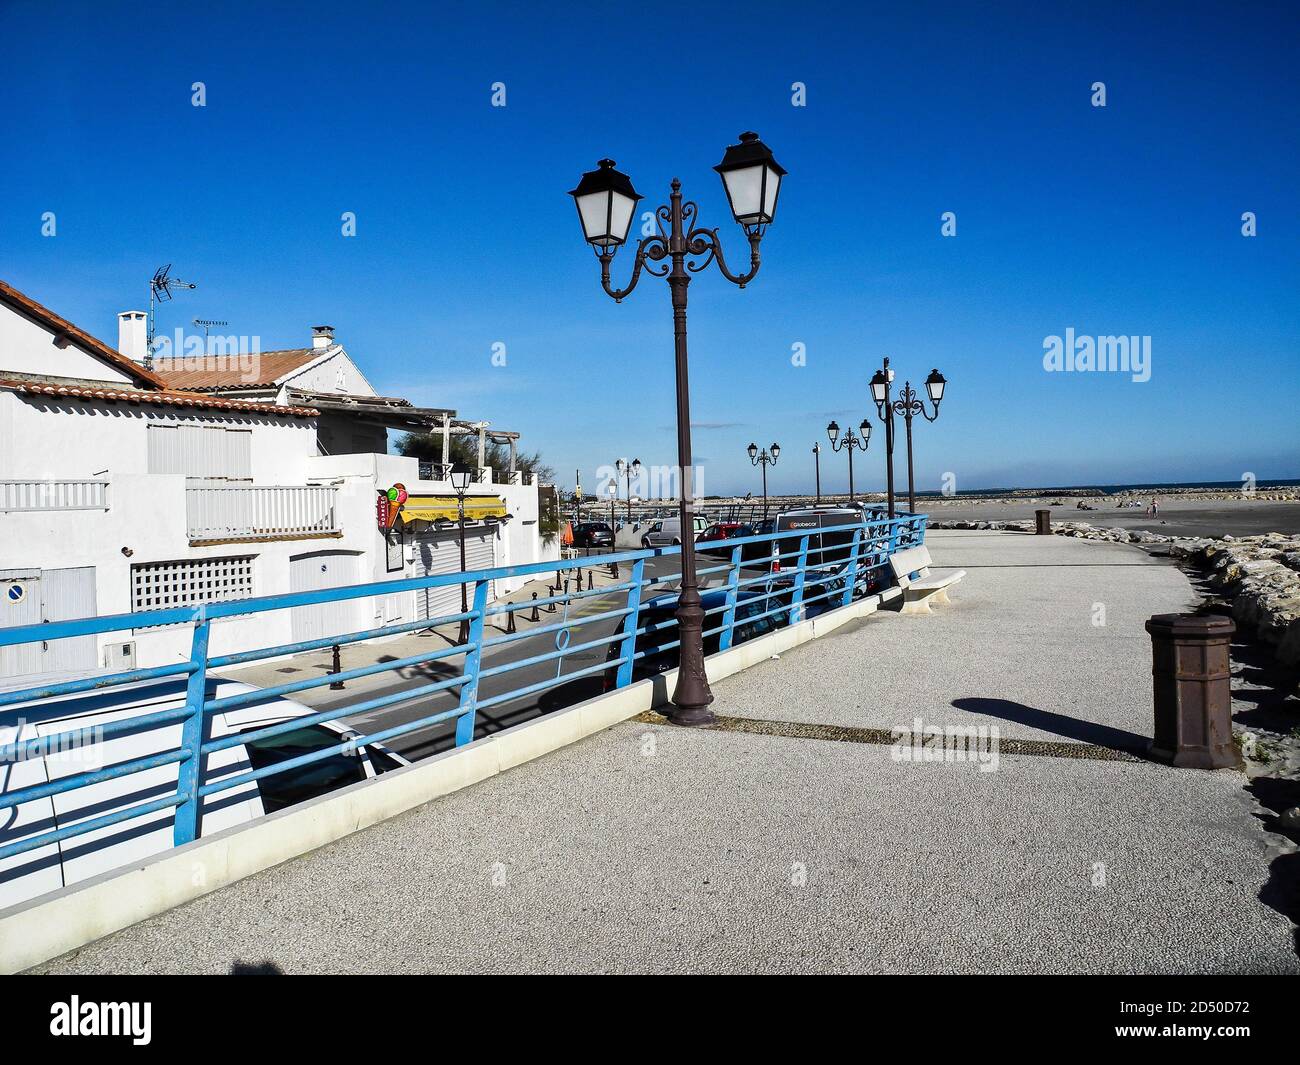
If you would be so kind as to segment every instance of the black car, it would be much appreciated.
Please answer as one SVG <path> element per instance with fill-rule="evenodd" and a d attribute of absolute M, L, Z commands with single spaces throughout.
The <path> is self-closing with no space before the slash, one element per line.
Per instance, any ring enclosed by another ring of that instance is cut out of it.
<path fill-rule="evenodd" d="M 575 526 L 573 532 L 573 547 L 578 548 L 598 548 L 609 549 L 613 547 L 614 541 L 614 533 L 608 524 L 601 522 L 585 522 Z"/>

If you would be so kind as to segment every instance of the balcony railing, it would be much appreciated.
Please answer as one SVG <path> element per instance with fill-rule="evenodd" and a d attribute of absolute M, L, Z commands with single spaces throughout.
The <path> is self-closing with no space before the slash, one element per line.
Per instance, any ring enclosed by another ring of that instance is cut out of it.
<path fill-rule="evenodd" d="M 0 512 L 68 511 L 81 510 L 108 510 L 108 481 L 87 480 L 0 480 Z"/>
<path fill-rule="evenodd" d="M 186 488 L 186 510 L 189 540 L 193 543 L 239 540 L 267 540 L 340 533 L 336 513 L 337 488 L 333 486 L 191 486 Z"/>

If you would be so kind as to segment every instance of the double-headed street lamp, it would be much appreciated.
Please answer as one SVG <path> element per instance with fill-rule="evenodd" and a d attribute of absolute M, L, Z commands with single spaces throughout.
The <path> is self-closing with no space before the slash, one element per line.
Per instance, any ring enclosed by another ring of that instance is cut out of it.
<path fill-rule="evenodd" d="M 465 534 L 465 498 L 470 479 L 470 471 L 465 465 L 457 464 L 450 469 L 449 478 L 457 497 L 459 540 L 460 568 L 463 576 L 467 568 Z M 458 643 L 468 643 L 469 627 L 469 618 L 461 617 Z M 462 580 L 461 585 L 461 614 L 468 614 L 468 604 L 466 583 Z"/>
<path fill-rule="evenodd" d="M 853 450 L 864 450 L 868 447 L 871 431 L 870 423 L 864 418 L 859 427 L 861 435 L 856 435 L 851 428 L 845 431 L 841 438 L 840 428 L 835 420 L 831 421 L 827 427 L 827 434 L 834 451 L 846 450 L 848 454 L 849 488 L 849 503 L 851 507 L 855 503 L 853 464 Z"/>
<path fill-rule="evenodd" d="M 630 485 L 633 474 L 639 477 L 641 466 L 640 460 L 636 457 L 628 464 L 624 459 L 620 458 L 616 460 L 617 473 L 625 478 L 626 486 L 626 506 L 627 524 L 631 525 L 631 517 L 632 495 Z M 618 487 L 615 483 L 615 495 Z"/>
<path fill-rule="evenodd" d="M 697 204 L 682 200 L 680 180 L 671 180 L 669 202 L 654 211 L 657 232 L 639 240 L 631 277 L 626 288 L 616 289 L 610 283 L 610 266 L 618 248 L 625 243 L 640 197 L 627 175 L 618 172 L 612 159 L 601 159 L 596 170 L 585 173 L 572 192 L 586 241 L 593 247 L 601 266 L 601 284 L 605 292 L 618 303 L 633 291 L 643 270 L 668 280 L 673 308 L 676 374 L 678 461 L 682 487 L 679 511 L 682 534 L 682 571 L 678 607 L 680 662 L 669 720 L 681 725 L 706 725 L 716 721 L 708 707 L 713 698 L 705 672 L 702 633 L 704 613 L 699 595 L 694 546 L 694 496 L 690 423 L 686 318 L 687 290 L 691 276 L 715 261 L 723 277 L 742 288 L 752 281 L 760 267 L 759 245 L 767 227 L 773 220 L 784 170 L 756 134 L 747 131 L 736 145 L 729 146 L 715 170 L 720 174 L 734 218 L 743 227 L 750 247 L 750 269 L 737 276 L 727 268 L 717 230 L 699 226 Z M 660 269 L 646 264 L 667 261 Z"/>
<path fill-rule="evenodd" d="M 815 464 L 816 505 L 820 506 L 821 502 L 820 495 L 820 455 L 821 449 L 819 443 L 814 443 L 812 450 L 814 456 Z"/>
<path fill-rule="evenodd" d="M 886 450 L 888 517 L 895 517 L 895 503 L 892 459 L 894 434 L 893 421 L 895 413 L 904 417 L 907 449 L 909 511 L 915 513 L 912 431 L 913 417 L 918 413 L 931 422 L 936 421 L 947 381 L 937 369 L 933 369 L 924 383 L 934 410 L 934 415 L 928 413 L 909 381 L 905 383 L 900 399 L 890 401 L 890 389 L 894 376 L 886 356 L 880 369 L 873 376 L 870 385 L 878 413 L 886 428 Z"/>
<path fill-rule="evenodd" d="M 766 521 L 768 511 L 767 488 L 767 467 L 776 463 L 780 452 L 780 445 L 775 442 L 760 452 L 756 444 L 752 442 L 746 449 L 752 465 L 762 466 L 763 505 L 763 516 Z"/>

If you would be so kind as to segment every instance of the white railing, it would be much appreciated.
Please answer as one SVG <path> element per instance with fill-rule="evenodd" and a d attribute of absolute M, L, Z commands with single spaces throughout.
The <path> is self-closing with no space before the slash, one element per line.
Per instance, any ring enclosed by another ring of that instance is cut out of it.
<path fill-rule="evenodd" d="M 108 510 L 108 482 L 99 480 L 0 480 L 0 512 L 98 510 Z"/>
<path fill-rule="evenodd" d="M 287 537 L 339 533 L 336 511 L 337 488 L 332 486 L 190 486 L 186 488 L 186 509 L 189 539 L 193 541 L 272 540 Z"/>

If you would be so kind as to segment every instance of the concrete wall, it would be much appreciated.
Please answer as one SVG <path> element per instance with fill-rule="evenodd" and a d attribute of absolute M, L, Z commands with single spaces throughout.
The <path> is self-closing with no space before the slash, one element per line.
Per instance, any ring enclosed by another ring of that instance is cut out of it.
<path fill-rule="evenodd" d="M 100 359 L 74 343 L 62 348 L 55 344 L 53 332 L 5 304 L 0 304 L 0 376 L 6 371 L 61 377 L 79 378 L 116 384 L 129 383 L 131 379 L 128 373 Z"/>

